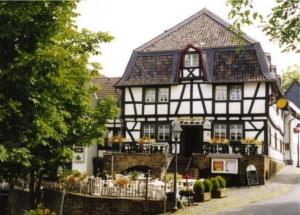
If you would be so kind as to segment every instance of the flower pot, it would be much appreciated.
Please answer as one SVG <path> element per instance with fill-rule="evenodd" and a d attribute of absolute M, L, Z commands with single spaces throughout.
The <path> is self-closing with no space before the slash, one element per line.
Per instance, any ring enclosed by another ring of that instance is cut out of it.
<path fill-rule="evenodd" d="M 212 197 L 213 198 L 222 198 L 227 196 L 227 189 L 225 188 L 220 188 L 218 191 L 214 192 L 213 191 L 211 195 Z"/>
<path fill-rule="evenodd" d="M 209 192 L 205 192 L 207 193 L 195 194 L 193 197 L 193 201 L 196 202 L 202 202 L 209 201 L 211 198 L 211 193 Z"/>

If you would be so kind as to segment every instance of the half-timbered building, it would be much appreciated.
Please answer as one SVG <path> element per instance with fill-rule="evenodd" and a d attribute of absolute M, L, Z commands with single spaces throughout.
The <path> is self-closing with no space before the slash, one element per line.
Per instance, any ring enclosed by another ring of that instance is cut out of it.
<path fill-rule="evenodd" d="M 115 86 L 121 91 L 121 108 L 122 136 L 126 140 L 119 152 L 125 152 L 129 157 L 145 152 L 145 156 L 129 159 L 119 156 L 119 163 L 113 160 L 114 154 L 107 154 L 108 158 L 104 163 L 111 165 L 111 171 L 123 171 L 121 162 L 128 167 L 140 164 L 149 168 L 165 167 L 172 171 L 172 156 L 176 148 L 179 153 L 179 172 L 186 172 L 191 169 L 195 177 L 213 173 L 238 175 L 244 178 L 247 169 L 257 168 L 259 172 L 259 183 L 263 183 L 272 174 L 271 165 L 284 162 L 284 116 L 283 111 L 277 108 L 275 104 L 277 98 L 281 96 L 280 85 L 275 68 L 271 63 L 271 55 L 263 52 L 260 43 L 246 35 L 238 38 L 236 33 L 230 30 L 230 24 L 206 9 L 204 9 L 134 50 L 131 56 L 123 76 Z M 179 121 L 183 130 L 177 145 L 172 137 L 171 124 L 174 120 Z M 163 157 L 153 157 L 153 166 L 148 158 L 150 152 L 168 154 L 169 162 L 163 162 Z M 245 178 L 242 184 L 247 183 Z M 162 162 L 156 162 L 160 158 Z"/>

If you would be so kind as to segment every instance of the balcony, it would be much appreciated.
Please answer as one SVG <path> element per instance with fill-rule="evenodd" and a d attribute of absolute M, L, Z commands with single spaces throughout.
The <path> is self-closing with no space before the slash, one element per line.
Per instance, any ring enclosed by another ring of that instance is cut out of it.
<path fill-rule="evenodd" d="M 253 144 L 231 143 L 229 144 L 215 144 L 207 143 L 203 145 L 203 153 L 206 154 L 233 154 L 250 155 L 254 155 L 261 154 L 261 146 Z"/>

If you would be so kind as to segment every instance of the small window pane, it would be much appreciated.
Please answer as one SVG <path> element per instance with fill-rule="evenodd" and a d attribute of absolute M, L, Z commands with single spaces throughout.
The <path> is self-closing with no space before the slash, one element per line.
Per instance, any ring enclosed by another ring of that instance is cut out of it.
<path fill-rule="evenodd" d="M 215 96 L 216 100 L 226 100 L 227 98 L 227 86 L 216 86 L 216 94 Z"/>
<path fill-rule="evenodd" d="M 146 89 L 145 92 L 145 102 L 155 102 L 155 89 L 153 88 L 149 89 Z"/>
<path fill-rule="evenodd" d="M 242 94 L 242 87 L 240 86 L 231 86 L 230 89 L 230 100 L 241 100 Z"/>
<path fill-rule="evenodd" d="M 199 54 L 195 53 L 191 54 L 185 54 L 184 59 L 184 66 L 187 67 L 198 67 L 199 65 Z"/>
<path fill-rule="evenodd" d="M 169 98 L 169 89 L 167 88 L 162 88 L 160 89 L 159 90 L 159 96 L 158 101 L 161 102 L 168 102 Z"/>

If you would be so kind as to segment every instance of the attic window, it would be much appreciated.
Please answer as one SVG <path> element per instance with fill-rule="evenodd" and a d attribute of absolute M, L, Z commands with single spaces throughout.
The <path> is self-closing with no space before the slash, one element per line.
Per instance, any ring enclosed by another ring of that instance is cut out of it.
<path fill-rule="evenodd" d="M 199 67 L 199 54 L 197 53 L 188 53 L 184 55 L 184 67 Z"/>

